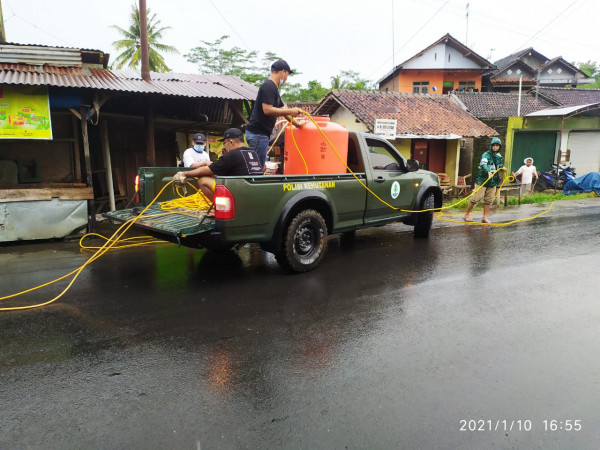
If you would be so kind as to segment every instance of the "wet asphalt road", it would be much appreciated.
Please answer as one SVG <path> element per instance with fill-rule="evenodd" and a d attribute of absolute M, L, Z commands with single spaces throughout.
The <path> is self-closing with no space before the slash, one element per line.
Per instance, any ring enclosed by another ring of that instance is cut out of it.
<path fill-rule="evenodd" d="M 253 247 L 222 254 L 167 245 L 124 250 L 106 255 L 85 270 L 63 299 L 50 306 L 32 311 L 0 313 L 0 448 L 121 448 L 125 449 L 334 448 L 478 449 L 489 448 L 600 448 L 600 298 L 598 284 L 600 199 L 557 203 L 551 212 L 535 221 L 497 228 L 437 223 L 428 241 L 414 240 L 407 226 L 397 225 L 361 231 L 348 246 L 331 237 L 328 254 L 315 272 L 292 276 L 284 274 L 271 256 Z M 90 253 L 80 251 L 76 242 L 0 246 L 0 295 L 16 292 L 61 276 L 82 264 Z M 548 205 L 529 205 L 502 210 L 490 217 L 498 221 L 533 215 Z M 45 301 L 62 289 L 52 287 L 32 293 L 18 303 Z"/>

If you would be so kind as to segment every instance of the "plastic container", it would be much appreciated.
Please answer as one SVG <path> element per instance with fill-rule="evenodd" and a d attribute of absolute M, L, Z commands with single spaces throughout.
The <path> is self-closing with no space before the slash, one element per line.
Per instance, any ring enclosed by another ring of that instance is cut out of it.
<path fill-rule="evenodd" d="M 301 127 L 293 127 L 294 139 L 306 163 L 306 167 L 294 143 L 289 126 L 285 130 L 285 144 L 283 173 L 287 175 L 298 174 L 305 174 L 308 167 L 308 174 L 333 174 L 346 173 L 346 166 L 348 147 L 348 131 L 344 126 L 330 122 L 329 117 L 318 116 L 313 118 L 323 132 L 336 149 L 343 162 L 339 158 L 314 123 L 310 121 Z"/>
<path fill-rule="evenodd" d="M 266 175 L 271 174 L 278 174 L 279 164 L 280 163 L 276 162 L 267 161 L 265 164 L 265 170 L 264 174 Z"/>

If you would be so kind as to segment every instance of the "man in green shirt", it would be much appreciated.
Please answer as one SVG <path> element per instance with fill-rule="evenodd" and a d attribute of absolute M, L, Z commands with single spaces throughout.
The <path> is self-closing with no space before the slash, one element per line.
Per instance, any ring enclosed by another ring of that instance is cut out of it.
<path fill-rule="evenodd" d="M 470 216 L 470 212 L 476 203 L 482 200 L 484 201 L 482 223 L 490 223 L 488 215 L 495 197 L 497 187 L 501 184 L 501 179 L 498 173 L 493 174 L 499 169 L 506 171 L 500 151 L 502 146 L 501 141 L 498 137 L 494 137 L 490 144 L 489 150 L 482 155 L 476 176 L 474 191 L 481 186 L 484 186 L 471 196 L 466 213 L 462 220 L 469 222 L 473 222 Z"/>

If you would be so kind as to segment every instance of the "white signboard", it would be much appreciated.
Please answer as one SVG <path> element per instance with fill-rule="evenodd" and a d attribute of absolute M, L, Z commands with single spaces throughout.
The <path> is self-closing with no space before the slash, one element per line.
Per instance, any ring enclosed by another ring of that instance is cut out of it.
<path fill-rule="evenodd" d="M 396 135 L 397 120 L 393 119 L 375 119 L 374 134 L 390 139 L 395 139 Z"/>

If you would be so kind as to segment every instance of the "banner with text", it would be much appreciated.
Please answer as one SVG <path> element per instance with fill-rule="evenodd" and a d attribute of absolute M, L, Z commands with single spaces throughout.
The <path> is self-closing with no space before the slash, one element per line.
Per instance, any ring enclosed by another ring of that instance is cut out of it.
<path fill-rule="evenodd" d="M 52 139 L 52 134 L 48 90 L 46 86 L 0 85 L 0 139 Z"/>
<path fill-rule="evenodd" d="M 384 137 L 388 139 L 395 139 L 396 135 L 397 120 L 393 119 L 377 119 L 376 117 L 375 121 L 374 134 Z"/>

